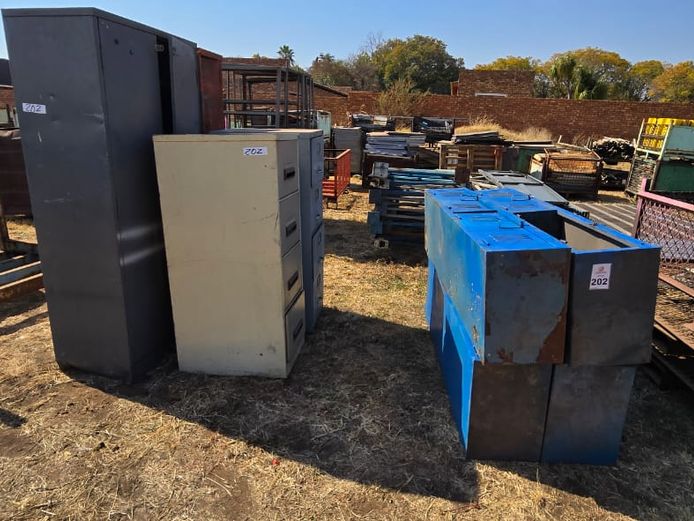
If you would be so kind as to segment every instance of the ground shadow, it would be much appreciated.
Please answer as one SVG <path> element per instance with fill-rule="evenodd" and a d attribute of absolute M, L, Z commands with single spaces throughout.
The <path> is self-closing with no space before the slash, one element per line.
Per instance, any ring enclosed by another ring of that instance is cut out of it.
<path fill-rule="evenodd" d="M 286 381 L 257 378 L 211 377 L 181 373 L 173 369 L 160 369 L 146 384 L 126 385 L 72 371 L 68 374 L 86 384 L 189 421 L 197 422 L 228 437 L 240 439 L 286 458 L 308 464 L 339 478 L 401 491 L 463 502 L 477 502 L 478 482 L 475 464 L 466 460 L 450 415 L 448 402 L 427 331 L 333 309 L 325 309 L 318 323 L 317 332 L 311 336 L 290 377 Z"/>
<path fill-rule="evenodd" d="M 694 395 L 688 390 L 677 388 L 664 391 L 648 378 L 646 371 L 640 370 L 637 374 L 624 429 L 619 460 L 615 466 L 601 466 L 558 464 L 538 464 L 503 462 L 485 462 L 501 470 L 514 473 L 530 481 L 539 483 L 579 496 L 593 499 L 602 508 L 638 519 L 679 519 L 687 515 L 679 509 L 683 503 L 682 498 L 691 494 L 689 468 L 694 449 Z M 683 409 L 689 417 L 683 422 L 681 417 Z M 674 415 L 680 416 L 675 426 Z"/>
<path fill-rule="evenodd" d="M 35 292 L 18 298 L 3 302 L 0 302 L 0 322 L 3 322 L 7 318 L 23 314 L 36 309 L 44 305 L 46 301 L 44 292 L 40 291 Z M 10 333 L 3 330 L 6 328 L 15 326 L 5 326 L 0 329 L 0 335 L 6 335 Z M 41 313 L 42 317 L 46 316 L 46 313 Z"/>
<path fill-rule="evenodd" d="M 0 424 L 12 428 L 17 428 L 21 426 L 27 422 L 25 418 L 5 409 L 0 408 Z"/>

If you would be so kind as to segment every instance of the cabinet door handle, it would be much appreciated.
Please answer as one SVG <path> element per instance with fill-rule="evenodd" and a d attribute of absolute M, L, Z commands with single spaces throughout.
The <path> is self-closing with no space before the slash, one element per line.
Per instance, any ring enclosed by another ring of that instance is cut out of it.
<path fill-rule="evenodd" d="M 299 279 L 299 274 L 298 269 L 289 279 L 287 283 L 287 291 L 290 291 Z"/>
<path fill-rule="evenodd" d="M 304 322 L 302 318 L 294 329 L 293 334 L 293 340 L 296 340 L 303 328 Z"/>
<path fill-rule="evenodd" d="M 287 167 L 289 168 L 285 168 L 283 172 L 283 176 L 284 180 L 288 180 L 296 175 L 296 171 L 295 167 Z"/>
<path fill-rule="evenodd" d="M 293 220 L 285 226 L 285 236 L 288 237 L 293 233 L 295 232 L 297 228 L 297 224 L 296 220 Z"/>

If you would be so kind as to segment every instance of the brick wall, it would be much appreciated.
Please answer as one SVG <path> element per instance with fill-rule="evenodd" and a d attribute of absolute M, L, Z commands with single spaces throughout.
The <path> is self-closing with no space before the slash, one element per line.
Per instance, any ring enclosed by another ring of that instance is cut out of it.
<path fill-rule="evenodd" d="M 534 98 L 497 98 L 430 95 L 423 105 L 419 115 L 468 119 L 487 116 L 506 128 L 521 131 L 531 126 L 547 128 L 555 137 L 562 135 L 566 139 L 582 136 L 609 136 L 629 139 L 637 137 L 643 119 L 652 116 L 694 119 L 694 104 L 683 104 L 632 102 L 599 100 L 577 100 Z M 375 92 L 352 91 L 347 98 L 316 96 L 315 108 L 332 112 L 333 124 L 343 125 L 348 123 L 347 113 L 354 112 L 376 113 Z"/>
<path fill-rule="evenodd" d="M 6 105 L 11 105 L 9 106 L 14 107 L 15 103 L 14 96 L 14 91 L 13 87 L 9 86 L 0 86 L 0 108 L 4 109 Z"/>
<path fill-rule="evenodd" d="M 532 97 L 533 91 L 534 73 L 530 71 L 483 70 L 468 70 L 464 69 L 459 72 L 459 78 L 457 86 L 457 95 L 466 97 L 473 96 L 479 93 L 494 93 L 505 94 L 509 97 Z"/>

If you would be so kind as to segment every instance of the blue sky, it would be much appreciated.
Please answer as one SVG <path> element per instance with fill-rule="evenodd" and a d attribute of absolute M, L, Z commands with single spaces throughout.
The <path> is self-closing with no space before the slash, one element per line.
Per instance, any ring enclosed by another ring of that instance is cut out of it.
<path fill-rule="evenodd" d="M 546 59 L 556 52 L 593 45 L 616 51 L 632 62 L 647 59 L 660 59 L 672 63 L 694 59 L 694 31 L 691 26 L 694 15 L 694 0 L 672 0 L 665 5 L 653 0 L 583 0 L 567 2 L 539 0 L 459 0 L 455 1 L 367 0 L 324 1 L 312 0 L 275 1 L 267 0 L 201 0 L 190 2 L 155 0 L 93 0 L 91 5 L 173 33 L 196 42 L 200 46 L 227 56 L 249 56 L 256 53 L 275 57 L 279 45 L 287 44 L 295 50 L 297 64 L 307 67 L 319 52 L 328 52 L 342 59 L 359 49 L 371 33 L 385 38 L 424 34 L 442 39 L 453 56 L 464 58 L 468 67 L 510 54 Z M 61 7 L 90 5 L 88 0 L 35 1 L 0 0 L 1 7 Z M 8 57 L 3 33 L 0 26 L 0 57 Z"/>

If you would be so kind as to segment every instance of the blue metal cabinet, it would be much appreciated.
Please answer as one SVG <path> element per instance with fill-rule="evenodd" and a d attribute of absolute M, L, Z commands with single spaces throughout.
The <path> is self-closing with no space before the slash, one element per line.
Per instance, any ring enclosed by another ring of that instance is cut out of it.
<path fill-rule="evenodd" d="M 560 363 L 564 361 L 570 249 L 558 240 L 532 226 L 528 226 L 511 214 L 484 207 L 476 200 L 451 201 L 455 191 L 464 196 L 465 190 L 427 190 L 425 200 L 425 243 L 430 262 L 436 267 L 441 285 L 460 315 L 461 321 L 482 361 L 490 363 Z"/>
<path fill-rule="evenodd" d="M 487 207 L 506 210 L 516 214 L 526 221 L 565 242 L 571 247 L 572 259 L 568 317 L 567 362 L 574 365 L 626 365 L 646 363 L 650 361 L 652 328 L 655 309 L 659 263 L 659 248 L 567 211 L 512 190 L 491 190 L 478 193 L 480 202 Z"/>
<path fill-rule="evenodd" d="M 621 439 L 633 382 L 636 370 L 636 366 L 577 366 L 559 365 L 554 368 L 541 461 L 559 463 L 614 464 L 618 458 Z"/>
<path fill-rule="evenodd" d="M 552 366 L 547 364 L 483 364 L 463 326 L 461 317 L 439 283 L 435 267 L 430 264 L 428 310 L 431 332 L 449 398 L 452 414 L 468 459 L 539 461 L 542 447 L 546 411 L 550 389 Z"/>

